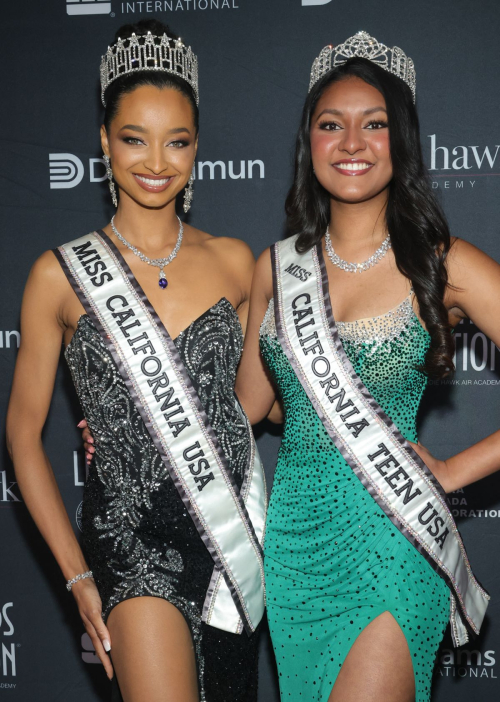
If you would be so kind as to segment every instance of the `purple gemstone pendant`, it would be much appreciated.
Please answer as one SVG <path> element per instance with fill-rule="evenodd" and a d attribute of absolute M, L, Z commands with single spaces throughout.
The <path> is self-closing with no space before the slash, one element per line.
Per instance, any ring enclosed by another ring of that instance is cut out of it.
<path fill-rule="evenodd" d="M 165 276 L 164 270 L 162 268 L 159 272 L 159 284 L 160 288 L 165 289 L 167 288 L 168 284 L 168 282 Z"/>

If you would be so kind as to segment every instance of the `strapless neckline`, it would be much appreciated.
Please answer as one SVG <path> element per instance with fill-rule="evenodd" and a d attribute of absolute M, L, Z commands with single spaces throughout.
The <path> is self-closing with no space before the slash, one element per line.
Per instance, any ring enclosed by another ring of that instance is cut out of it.
<path fill-rule="evenodd" d="M 180 331 L 176 337 L 171 339 L 175 343 L 183 335 L 184 335 L 191 326 L 199 322 L 220 306 L 227 305 L 234 314 L 241 328 L 238 315 L 235 309 L 229 300 L 224 296 L 213 305 L 205 310 L 196 318 L 191 321 L 184 329 Z M 64 351 L 65 355 L 72 345 L 75 338 L 80 332 L 83 320 L 88 319 L 93 323 L 90 317 L 87 313 L 83 313 L 79 317 L 75 331 Z"/>

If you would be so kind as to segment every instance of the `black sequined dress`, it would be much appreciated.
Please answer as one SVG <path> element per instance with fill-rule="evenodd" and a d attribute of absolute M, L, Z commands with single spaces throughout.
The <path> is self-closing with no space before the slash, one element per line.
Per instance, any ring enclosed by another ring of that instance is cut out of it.
<path fill-rule="evenodd" d="M 200 702 L 254 702 L 257 698 L 257 635 L 231 634 L 206 625 L 201 620 L 202 609 L 214 564 L 152 441 L 110 353 L 89 316 L 83 315 L 65 354 L 86 419 L 95 441 L 96 450 L 84 491 L 82 523 L 84 550 L 102 599 L 104 619 L 119 602 L 138 596 L 158 596 L 174 604 L 185 617 L 193 636 L 199 675 Z M 242 484 L 250 449 L 248 429 L 235 406 L 234 383 L 243 340 L 239 319 L 231 304 L 224 297 L 197 319 L 173 341 L 202 403 L 238 486 Z"/>

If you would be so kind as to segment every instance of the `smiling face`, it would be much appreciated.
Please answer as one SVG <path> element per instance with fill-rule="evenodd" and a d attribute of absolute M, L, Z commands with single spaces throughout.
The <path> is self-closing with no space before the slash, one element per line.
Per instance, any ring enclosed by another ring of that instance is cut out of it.
<path fill-rule="evenodd" d="M 310 132 L 312 161 L 316 176 L 321 185 L 337 200 L 350 203 L 363 202 L 379 195 L 387 189 L 392 178 L 392 167 L 390 154 L 389 133 L 385 100 L 378 90 L 357 77 L 349 77 L 328 86 L 319 99 L 311 119 Z"/>
<path fill-rule="evenodd" d="M 112 121 L 108 133 L 103 125 L 101 129 L 102 148 L 105 154 L 110 156 L 113 173 L 122 198 L 128 198 L 145 207 L 160 208 L 175 200 L 176 195 L 185 187 L 191 174 L 197 147 L 197 136 L 192 107 L 187 97 L 174 88 L 157 88 L 149 85 L 139 87 L 121 97 L 118 112 Z"/>

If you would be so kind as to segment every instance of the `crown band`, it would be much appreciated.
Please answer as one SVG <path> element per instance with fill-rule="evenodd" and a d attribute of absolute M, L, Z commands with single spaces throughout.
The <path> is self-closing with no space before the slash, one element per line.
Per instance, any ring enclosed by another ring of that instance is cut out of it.
<path fill-rule="evenodd" d="M 367 32 L 361 31 L 335 47 L 330 45 L 323 48 L 319 55 L 313 63 L 311 73 L 309 91 L 325 75 L 332 69 L 345 63 L 353 57 L 359 57 L 367 59 L 377 64 L 382 68 L 403 80 L 410 87 L 415 103 L 416 75 L 413 61 L 398 47 L 389 48 L 372 37 Z"/>
<path fill-rule="evenodd" d="M 172 74 L 186 81 L 193 89 L 197 106 L 199 104 L 198 81 L 198 60 L 191 48 L 184 45 L 181 39 L 174 39 L 165 34 L 160 37 L 149 33 L 137 36 L 134 32 L 129 38 L 124 40 L 120 39 L 112 46 L 108 47 L 106 54 L 102 56 L 100 68 L 101 92 L 102 103 L 105 107 L 104 94 L 108 86 L 115 80 L 124 75 L 139 71 L 160 71 Z"/>

